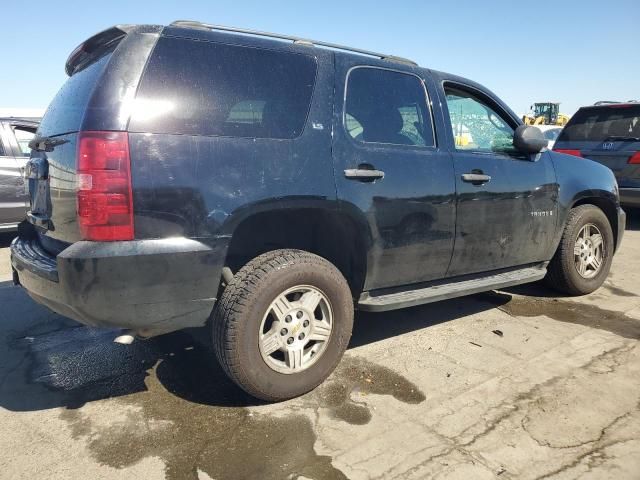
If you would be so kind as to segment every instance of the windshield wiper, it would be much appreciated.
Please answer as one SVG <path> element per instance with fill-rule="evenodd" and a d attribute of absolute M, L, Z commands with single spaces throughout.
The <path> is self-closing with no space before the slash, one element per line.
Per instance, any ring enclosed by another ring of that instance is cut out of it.
<path fill-rule="evenodd" d="M 627 141 L 640 142 L 640 138 L 639 137 L 625 136 L 610 136 L 603 140 L 603 142 L 612 141 L 610 140 L 617 141 Z"/>
<path fill-rule="evenodd" d="M 44 137 L 36 136 L 29 142 L 28 147 L 36 151 L 42 151 L 51 152 L 56 146 L 68 143 L 69 140 L 61 139 L 57 139 L 48 137 Z"/>

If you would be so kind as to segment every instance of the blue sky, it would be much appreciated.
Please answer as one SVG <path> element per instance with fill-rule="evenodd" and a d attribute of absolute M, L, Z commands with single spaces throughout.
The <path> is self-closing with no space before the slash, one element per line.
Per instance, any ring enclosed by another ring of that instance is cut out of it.
<path fill-rule="evenodd" d="M 116 23 L 168 23 L 177 19 L 189 19 L 304 36 L 409 57 L 423 66 L 466 76 L 487 86 L 499 95 L 518 113 L 524 113 L 533 101 L 553 100 L 562 102 L 561 111 L 572 114 L 579 106 L 601 100 L 624 100 L 640 98 L 640 63 L 638 59 L 640 0 L 610 0 L 606 2 L 590 0 L 544 1 L 397 0 L 382 2 L 351 0 L 310 2 L 300 1 L 163 1 L 122 1 L 94 2 L 88 1 L 32 0 L 28 2 L 7 1 L 3 8 L 3 26 L 0 33 L 1 50 L 6 68 L 0 78 L 0 107 L 45 108 L 65 79 L 63 68 L 67 56 L 78 43 L 95 33 Z"/>

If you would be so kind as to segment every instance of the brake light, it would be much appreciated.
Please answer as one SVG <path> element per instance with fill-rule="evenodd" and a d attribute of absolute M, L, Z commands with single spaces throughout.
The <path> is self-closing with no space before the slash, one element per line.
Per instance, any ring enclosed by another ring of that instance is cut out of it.
<path fill-rule="evenodd" d="M 90 132 L 80 132 L 77 152 L 77 215 L 82 239 L 100 241 L 133 240 L 134 236 L 132 195 L 128 134 L 124 132 L 88 131 Z"/>
<path fill-rule="evenodd" d="M 629 158 L 628 163 L 629 164 L 640 164 L 640 151 L 638 152 L 637 152 Z"/>
<path fill-rule="evenodd" d="M 561 153 L 582 157 L 581 151 L 576 149 L 554 149 L 554 151 Z"/>

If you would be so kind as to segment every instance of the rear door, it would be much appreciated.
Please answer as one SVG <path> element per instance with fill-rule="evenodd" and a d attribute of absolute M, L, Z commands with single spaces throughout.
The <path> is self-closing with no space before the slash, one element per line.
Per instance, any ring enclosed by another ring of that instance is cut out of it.
<path fill-rule="evenodd" d="M 444 277 L 451 257 L 455 219 L 455 185 L 450 154 L 436 145 L 430 99 L 426 92 L 424 71 L 404 66 L 394 69 L 388 62 L 364 65 L 361 58 L 336 54 L 336 100 L 334 119 L 333 152 L 338 196 L 344 206 L 363 215 L 371 234 L 365 290 L 410 284 Z"/>
<path fill-rule="evenodd" d="M 558 186 L 549 154 L 545 152 L 534 156 L 518 152 L 513 145 L 513 135 L 517 122 L 490 94 L 476 88 L 456 83 L 445 83 L 444 87 L 451 137 L 450 145 L 454 160 L 457 195 L 457 214 L 455 248 L 447 276 L 453 276 L 484 272 L 548 260 L 549 251 L 556 228 Z"/>
<path fill-rule="evenodd" d="M 556 150 L 567 150 L 603 164 L 613 171 L 620 187 L 625 188 L 640 188 L 640 158 L 631 159 L 640 149 L 640 104 L 617 104 L 613 105 L 582 108 L 574 116 L 559 137 L 554 148 Z"/>

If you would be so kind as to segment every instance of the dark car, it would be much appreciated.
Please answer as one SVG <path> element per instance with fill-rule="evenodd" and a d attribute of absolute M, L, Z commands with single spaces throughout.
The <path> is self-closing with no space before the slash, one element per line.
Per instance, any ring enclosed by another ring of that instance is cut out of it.
<path fill-rule="evenodd" d="M 9 117 L 10 118 L 0 118 L 0 231 L 15 230 L 19 222 L 25 219 L 29 203 L 29 197 L 25 185 L 23 172 L 30 155 L 29 141 L 33 138 L 39 123 L 34 120 Z"/>
<path fill-rule="evenodd" d="M 620 200 L 623 206 L 640 207 L 640 103 L 636 102 L 621 103 L 607 102 L 599 102 L 593 106 L 582 107 L 571 119 L 557 139 L 554 150 L 594 160 L 610 168 L 614 173 L 620 189 Z"/>
<path fill-rule="evenodd" d="M 14 278 L 37 301 L 86 325 L 127 328 L 130 334 L 145 337 L 210 323 L 217 358 L 230 377 L 247 392 L 266 400 L 286 399 L 311 390 L 333 371 L 350 340 L 354 310 L 385 311 L 540 280 L 572 295 L 592 292 L 603 283 L 626 224 L 613 174 L 601 164 L 546 151 L 546 140 L 538 129 L 522 125 L 517 115 L 489 90 L 467 79 L 423 68 L 402 58 L 285 36 L 189 22 L 176 22 L 169 26 L 116 26 L 89 39 L 74 51 L 65 65 L 69 78 L 49 107 L 34 140 L 29 169 L 31 209 L 11 249 Z"/>

